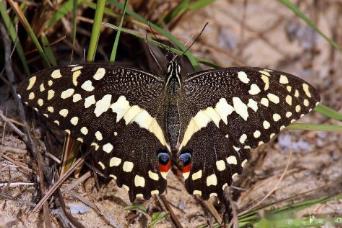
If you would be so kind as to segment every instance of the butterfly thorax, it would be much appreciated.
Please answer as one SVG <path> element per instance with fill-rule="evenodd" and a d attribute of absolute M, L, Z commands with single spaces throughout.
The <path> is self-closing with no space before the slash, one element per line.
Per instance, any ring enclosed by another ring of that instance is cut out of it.
<path fill-rule="evenodd" d="M 167 71 L 166 94 L 165 98 L 166 100 L 165 104 L 166 106 L 165 127 L 171 148 L 173 150 L 175 150 L 179 135 L 180 123 L 178 103 L 178 97 L 179 99 L 181 85 L 180 74 L 181 66 L 175 61 L 170 61 L 168 65 Z"/>

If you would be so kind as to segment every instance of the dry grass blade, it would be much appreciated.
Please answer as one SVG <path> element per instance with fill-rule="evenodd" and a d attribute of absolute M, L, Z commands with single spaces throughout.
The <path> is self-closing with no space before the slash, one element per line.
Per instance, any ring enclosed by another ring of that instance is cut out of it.
<path fill-rule="evenodd" d="M 38 212 L 41 208 L 42 206 L 55 192 L 64 182 L 75 170 L 78 166 L 82 165 L 84 161 L 84 159 L 90 152 L 90 151 L 86 153 L 74 163 L 73 164 L 65 174 L 61 176 L 58 180 L 46 193 L 33 210 L 33 212 Z"/>

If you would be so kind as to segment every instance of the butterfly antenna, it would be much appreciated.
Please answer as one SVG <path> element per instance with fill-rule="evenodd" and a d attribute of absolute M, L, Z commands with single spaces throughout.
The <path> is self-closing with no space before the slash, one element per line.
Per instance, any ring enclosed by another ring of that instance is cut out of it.
<path fill-rule="evenodd" d="M 151 46 L 147 45 L 148 47 L 148 49 L 152 57 L 158 66 L 158 67 L 162 72 L 162 68 L 154 53 L 150 47 Z M 152 34 L 153 35 L 155 40 L 157 40 L 157 37 L 154 32 L 150 25 L 149 21 L 148 20 L 148 25 Z M 146 41 L 148 41 L 148 33 L 146 33 Z"/>
<path fill-rule="evenodd" d="M 195 43 L 196 43 L 200 36 L 201 36 L 205 29 L 208 24 L 208 22 L 205 23 L 205 24 L 198 35 L 197 35 L 190 45 L 183 51 L 181 55 L 175 55 L 175 57 L 171 60 L 173 61 L 179 56 L 183 56 L 194 44 Z"/>

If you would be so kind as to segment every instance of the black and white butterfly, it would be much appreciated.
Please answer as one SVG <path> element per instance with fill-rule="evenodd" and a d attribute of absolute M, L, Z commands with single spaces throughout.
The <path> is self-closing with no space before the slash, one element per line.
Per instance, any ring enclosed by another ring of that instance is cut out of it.
<path fill-rule="evenodd" d="M 153 195 L 163 193 L 166 188 L 166 178 L 173 161 L 177 162 L 183 173 L 186 187 L 189 193 L 199 195 L 206 199 L 211 196 L 222 197 L 223 191 L 240 174 L 247 161 L 250 150 L 268 141 L 288 125 L 313 109 L 319 101 L 319 96 L 315 89 L 306 82 L 290 74 L 263 68 L 237 67 L 202 71 L 190 74 L 183 73 L 181 67 L 175 59 L 169 62 L 166 75 L 154 75 L 140 70 L 113 64 L 82 64 L 50 68 L 36 73 L 20 86 L 18 90 L 23 102 L 57 125 L 73 138 L 89 146 L 98 165 L 105 175 L 115 179 L 118 185 L 127 189 L 131 202 L 137 197 L 149 198 Z"/>

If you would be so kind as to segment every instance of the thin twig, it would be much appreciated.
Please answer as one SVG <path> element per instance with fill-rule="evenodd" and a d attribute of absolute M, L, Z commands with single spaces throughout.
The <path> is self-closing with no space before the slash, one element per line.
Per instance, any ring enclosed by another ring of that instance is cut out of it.
<path fill-rule="evenodd" d="M 183 227 L 177 217 L 174 213 L 172 209 L 168 203 L 168 202 L 165 197 L 164 195 L 161 195 L 157 196 L 159 202 L 164 209 L 165 211 L 169 212 L 171 219 L 176 227 L 179 228 L 183 228 Z"/>
<path fill-rule="evenodd" d="M 252 210 L 252 209 L 257 207 L 262 203 L 272 194 L 277 190 L 280 184 L 283 180 L 283 179 L 287 173 L 289 166 L 291 162 L 292 154 L 292 149 L 289 154 L 286 166 L 282 174 L 278 180 L 275 184 L 273 188 L 259 201 L 255 204 L 246 210 L 245 211 L 247 212 Z"/>
<path fill-rule="evenodd" d="M 83 164 L 84 162 L 84 158 L 91 152 L 89 151 L 86 153 L 73 164 L 72 165 L 68 171 L 64 173 L 52 187 L 48 190 L 44 196 L 36 206 L 33 210 L 33 212 L 38 212 L 41 208 L 42 206 L 54 193 L 63 183 L 75 170 L 78 166 Z"/>
<path fill-rule="evenodd" d="M 36 185 L 35 183 L 21 182 L 14 182 L 10 183 L 0 183 L 0 187 L 9 187 L 13 188 L 21 186 L 32 186 Z"/>

